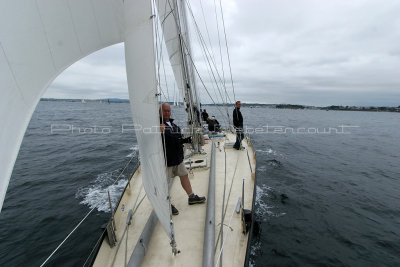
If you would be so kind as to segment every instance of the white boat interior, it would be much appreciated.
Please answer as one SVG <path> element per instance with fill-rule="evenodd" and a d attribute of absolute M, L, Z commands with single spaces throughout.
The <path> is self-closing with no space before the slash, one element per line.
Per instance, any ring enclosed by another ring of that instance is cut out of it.
<path fill-rule="evenodd" d="M 140 266 L 201 266 L 203 262 L 203 252 L 204 234 L 206 222 L 206 211 L 208 203 L 193 205 L 188 205 L 188 197 L 176 177 L 173 181 L 170 189 L 171 201 L 179 211 L 179 215 L 173 216 L 177 248 L 181 252 L 174 256 L 171 251 L 170 240 L 161 226 L 157 222 L 148 245 L 141 245 L 142 234 L 153 208 L 146 197 L 142 182 L 140 167 L 133 176 L 115 211 L 115 236 L 117 241 L 114 246 L 110 246 L 109 238 L 105 238 L 102 243 L 93 266 L 139 266 L 140 262 L 135 261 L 132 255 L 136 246 L 144 246 L 145 254 Z M 242 193 L 244 197 L 244 209 L 252 209 L 255 178 L 255 152 L 249 140 L 243 139 L 243 150 L 234 150 L 230 144 L 235 141 L 236 135 L 228 131 L 225 137 L 212 138 L 202 147 L 204 154 L 198 154 L 185 159 L 186 166 L 189 170 L 189 176 L 194 192 L 199 195 L 206 196 L 209 201 L 208 191 L 212 150 L 212 146 L 215 145 L 215 219 L 212 223 L 215 233 L 213 250 L 215 266 L 222 261 L 223 266 L 244 266 L 249 235 L 249 233 L 243 233 L 241 209 L 237 207 L 241 201 Z M 130 211 L 134 213 L 129 225 L 127 221 Z M 206 161 L 206 166 L 202 164 L 202 160 Z M 224 215 L 224 221 L 220 220 Z"/>

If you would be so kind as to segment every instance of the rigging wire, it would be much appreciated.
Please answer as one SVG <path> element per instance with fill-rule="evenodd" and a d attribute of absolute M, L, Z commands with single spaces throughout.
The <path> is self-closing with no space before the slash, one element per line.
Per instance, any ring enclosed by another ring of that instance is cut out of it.
<path fill-rule="evenodd" d="M 202 0 L 200 0 L 200 4 L 202 12 L 203 19 L 205 26 L 207 34 L 210 47 L 212 57 L 211 57 L 215 62 L 215 58 L 212 43 L 211 45 L 211 40 L 207 24 L 207 20 L 206 20 L 203 7 L 202 2 Z"/>
<path fill-rule="evenodd" d="M 117 255 L 126 233 L 126 237 L 125 258 L 125 265 L 126 267 L 127 256 L 128 240 L 128 236 L 129 224 L 126 224 L 124 230 L 124 231 L 120 239 L 120 242 L 118 242 L 118 245 L 115 251 L 113 259 L 111 266 L 112 267 L 114 266 Z M 146 196 L 146 194 L 145 194 L 140 201 L 136 207 L 136 202 L 132 210 L 132 212 L 131 219 L 133 216 L 136 212 L 138 208 L 139 207 Z M 141 191 L 143 187 L 143 182 L 136 200 L 139 198 Z"/>
<path fill-rule="evenodd" d="M 191 56 L 190 54 L 189 57 L 189 58 L 193 65 L 194 69 L 196 72 L 203 86 L 211 100 L 220 112 L 223 117 L 224 115 L 220 109 L 215 102 L 207 88 L 197 68 L 193 61 L 192 57 Z"/>
<path fill-rule="evenodd" d="M 210 52 L 207 47 L 206 42 L 205 42 L 202 34 L 201 33 L 200 28 L 197 23 L 190 4 L 188 1 L 186 1 L 188 8 L 190 12 L 191 17 L 192 17 L 195 28 L 200 39 L 200 43 L 202 47 L 205 52 L 207 60 L 207 62 L 211 70 L 213 69 L 210 62 L 211 61 L 220 82 L 224 87 L 225 85 L 225 84 L 219 73 L 218 68 L 216 64 L 215 60 Z M 218 88 L 219 88 L 217 80 L 213 73 L 214 80 Z M 227 96 L 229 97 L 228 93 Z M 209 57 L 210 59 L 210 60 L 208 59 Z"/>
<path fill-rule="evenodd" d="M 198 70 L 191 54 L 188 54 L 188 58 L 190 59 L 191 63 L 199 78 L 204 88 L 209 96 L 211 100 L 217 108 L 220 113 L 221 113 L 222 117 L 224 117 L 226 116 L 217 105 L 212 97 L 205 84 Z M 196 26 L 196 30 L 197 30 L 199 35 L 201 36 L 201 33 L 199 32 L 199 28 L 197 24 L 190 6 L 190 4 L 186 1 L 187 4 L 192 17 L 194 22 Z M 186 47 L 187 47 L 186 41 L 185 43 L 183 40 L 182 44 Z M 207 48 L 203 46 L 204 50 L 205 49 Z M 217 74 L 218 74 L 218 70 L 216 69 Z M 213 74 L 214 78 L 215 78 L 214 74 Z M 218 75 L 220 79 L 221 79 L 219 75 Z M 216 82 L 216 79 L 213 80 L 215 80 Z M 217 82 L 215 83 L 218 84 Z M 204 43 L 203 41 L 202 43 Z"/>
<path fill-rule="evenodd" d="M 215 95 L 215 99 L 219 100 L 218 99 L 218 97 L 217 90 L 219 93 L 220 98 L 221 96 L 221 103 L 222 101 L 224 108 L 225 106 L 225 102 L 220 90 L 219 89 L 218 87 L 216 90 L 214 83 L 211 83 L 212 88 Z M 210 80 L 212 80 L 212 76 L 211 72 L 209 68 L 205 68 L 207 69 L 207 73 Z M 223 119 L 226 123 L 226 125 L 229 125 L 229 118 L 226 116 L 222 116 Z M 204 53 L 203 55 L 203 59 L 205 57 Z M 207 61 L 206 57 L 205 60 Z"/>
<path fill-rule="evenodd" d="M 157 25 L 155 30 L 155 34 L 160 38 L 156 39 L 158 40 L 160 44 L 160 48 L 156 47 L 156 54 L 159 55 L 159 60 L 157 61 L 158 77 L 159 81 L 158 81 L 160 88 L 160 97 L 159 102 L 162 103 L 162 101 L 161 96 L 164 95 L 165 102 L 170 102 L 171 98 L 169 94 L 169 90 L 167 77 L 163 53 L 163 44 L 166 44 L 165 39 L 163 33 L 164 27 L 164 23 L 165 19 L 171 14 L 165 14 L 164 18 L 159 17 L 161 18 L 154 23 Z M 162 90 L 160 74 L 160 70 L 161 66 L 162 66 L 164 77 L 165 84 L 167 92 L 166 96 Z M 154 14 L 158 13 L 158 16 L 160 16 L 159 11 L 156 12 L 155 7 L 159 5 L 157 4 L 156 4 L 154 0 L 153 0 L 154 8 Z M 159 28 L 159 23 L 161 26 L 161 31 Z M 167 4 L 165 1 L 165 8 Z M 159 2 L 158 0 L 156 1 Z M 175 94 L 175 89 L 174 92 Z"/>
<path fill-rule="evenodd" d="M 67 236 L 56 248 L 46 259 L 40 266 L 41 267 L 45 265 L 51 258 L 60 248 L 67 240 L 79 227 L 86 219 L 96 208 L 97 207 L 93 207 L 85 216 L 76 226 Z M 115 185 L 115 184 L 119 179 L 122 175 L 125 170 L 132 161 L 132 160 L 136 155 L 135 153 L 130 159 L 118 176 L 111 185 Z M 127 183 L 131 182 L 129 178 Z"/>
<path fill-rule="evenodd" d="M 201 43 L 203 47 L 203 48 L 207 53 L 205 54 L 208 54 L 214 67 L 219 79 L 219 80 L 223 86 L 225 86 L 225 82 L 224 81 L 219 73 L 218 68 L 216 63 L 215 58 L 212 53 L 208 50 L 206 43 L 202 34 L 201 33 L 200 28 L 196 21 L 193 11 L 189 2 L 186 0 L 186 2 L 187 4 L 196 29 L 200 37 Z M 211 46 L 210 48 L 212 52 L 213 51 Z M 212 69 L 211 65 L 210 68 Z M 228 93 L 227 96 L 229 96 Z"/>
<path fill-rule="evenodd" d="M 183 4 L 179 10 L 179 5 L 177 11 L 178 18 L 178 22 L 183 22 L 178 24 L 178 29 L 181 36 L 180 41 L 181 41 L 182 59 L 186 75 L 186 82 L 188 87 L 189 85 L 188 91 L 189 97 L 190 113 L 192 125 L 191 124 L 192 132 L 194 126 L 193 121 L 194 123 L 193 110 L 194 112 L 193 102 L 194 98 L 193 93 L 194 88 L 195 90 L 195 81 L 193 75 L 193 70 L 190 66 L 187 61 L 187 57 L 191 54 L 192 51 L 189 42 L 189 32 L 188 24 L 186 18 L 186 10 Z M 183 14 L 181 19 L 179 11 Z M 182 43 L 184 44 L 182 47 Z M 185 38 L 186 35 L 186 40 Z"/>
<path fill-rule="evenodd" d="M 224 97 L 222 95 L 221 91 L 218 87 L 218 84 L 217 86 L 217 90 L 215 90 L 214 83 L 212 83 L 213 88 L 217 99 L 218 99 L 218 95 L 217 95 L 216 91 L 218 91 L 221 98 L 221 102 L 224 103 Z M 202 54 L 202 55 L 206 62 L 208 60 L 207 55 L 204 53 Z M 210 78 L 211 78 L 211 75 L 210 70 L 211 69 L 207 68 L 208 73 Z M 199 42 L 201 42 L 199 35 L 197 35 Z M 204 52 L 204 50 L 205 49 L 201 50 Z M 212 73 L 212 68 L 211 71 Z"/>
<path fill-rule="evenodd" d="M 158 97 L 159 95 L 159 102 L 163 101 L 162 100 L 161 98 L 163 95 L 166 100 L 167 100 L 167 96 L 169 100 L 169 94 L 167 91 L 167 95 L 164 93 L 161 85 L 161 79 L 160 75 L 161 71 L 160 72 L 162 57 L 163 57 L 162 52 L 163 52 L 162 45 L 162 39 L 160 39 L 164 37 L 159 33 L 158 25 L 159 26 L 158 20 L 154 21 L 153 19 L 153 33 L 155 42 L 154 46 L 155 52 L 156 65 L 157 67 L 156 72 L 157 80 L 156 78 L 157 84 L 157 91 L 159 92 Z M 152 10 L 153 18 L 157 15 L 155 8 L 156 5 L 155 0 L 152 1 L 153 5 Z M 167 89 L 169 88 L 166 85 Z M 158 47 L 161 46 L 161 48 Z"/>
<path fill-rule="evenodd" d="M 189 46 L 186 45 L 183 36 L 185 34 L 182 29 L 183 25 L 187 35 L 188 28 L 185 20 L 181 26 L 180 20 L 181 21 L 179 13 L 178 4 L 175 0 L 175 8 L 172 7 L 170 0 L 168 0 L 169 5 L 171 9 L 176 11 L 172 12 L 177 30 L 179 41 L 180 52 L 181 57 L 182 71 L 184 83 L 184 87 L 185 93 L 184 101 L 186 104 L 186 110 L 188 113 L 189 118 L 188 118 L 191 123 L 189 125 L 192 134 L 194 132 L 195 122 L 194 113 L 195 111 L 193 101 L 193 89 L 194 81 L 190 79 L 190 71 L 187 60 L 185 60 L 191 53 Z M 182 11 L 184 13 L 184 5 Z M 197 94 L 196 99 L 198 102 Z M 198 110 L 198 105 L 196 110 Z"/>
<path fill-rule="evenodd" d="M 98 246 L 101 241 L 103 240 L 103 236 L 107 230 L 107 228 L 105 228 L 102 233 L 98 239 L 96 243 L 93 247 L 90 253 L 82 266 L 86 266 L 86 265 L 90 259 L 91 256 Z M 134 215 L 144 199 L 146 195 L 146 194 L 143 196 L 139 202 L 138 204 L 137 202 L 143 188 L 143 184 L 142 184 L 139 190 L 138 196 L 137 197 L 135 201 L 132 217 Z"/>
<path fill-rule="evenodd" d="M 95 208 L 95 207 L 91 209 L 86 215 L 76 226 L 67 236 L 48 257 L 40 266 L 41 267 L 45 265 L 48 261 L 58 250 L 65 242 L 76 230 L 86 219 L 93 211 Z"/>
<path fill-rule="evenodd" d="M 168 195 L 170 220 L 171 224 L 170 223 L 170 228 L 171 232 L 169 237 L 170 237 L 173 254 L 176 250 L 176 243 L 174 235 L 174 224 L 173 224 L 171 208 L 170 201 L 170 196 Z M 168 171 L 167 162 L 166 150 L 166 146 L 165 135 L 161 134 L 163 148 L 164 164 L 165 172 L 167 175 Z M 165 41 L 164 36 L 162 31 L 164 28 L 164 23 L 160 23 L 162 28 L 160 33 L 157 26 L 156 31 L 157 29 L 156 34 L 161 36 L 161 41 Z M 160 105 L 159 108 L 162 113 L 162 103 L 161 98 L 162 94 L 163 93 L 159 94 L 159 100 Z M 166 82 L 167 78 L 166 80 L 165 65 L 163 59 L 162 62 L 164 70 L 164 76 Z M 157 5 L 155 1 L 156 0 L 153 0 L 153 8 L 155 9 Z M 159 116 L 161 117 L 161 124 L 165 124 L 163 116 Z M 160 48 L 160 55 L 162 56 L 163 45 Z M 162 18 L 164 22 L 166 18 L 167 17 L 171 14 L 167 14 L 165 18 Z M 157 25 L 159 25 L 160 21 L 161 20 L 158 20 Z M 160 74 L 158 71 L 158 78 Z M 167 4 L 168 3 L 165 3 L 165 8 Z M 156 12 L 154 9 L 154 13 L 156 14 Z M 160 64 L 160 61 L 158 61 L 158 64 Z M 158 66 L 158 70 L 159 68 L 161 66 Z M 161 87 L 160 85 L 160 89 L 161 91 Z M 160 129 L 160 133 L 161 131 L 161 127 Z M 158 54 L 157 50 L 156 53 Z M 166 8 L 163 9 L 166 10 Z"/>
<path fill-rule="evenodd" d="M 195 28 L 200 39 L 200 43 L 206 55 L 207 61 L 211 70 L 213 74 L 214 79 L 215 83 L 217 86 L 218 90 L 220 90 L 213 71 L 212 71 L 212 67 L 210 63 L 210 60 L 213 64 L 218 77 L 223 86 L 225 91 L 225 95 L 229 98 L 229 101 L 231 101 L 229 95 L 228 95 L 226 90 L 225 83 L 221 78 L 217 68 L 216 64 L 211 55 L 211 54 L 207 48 L 205 42 L 198 25 L 195 18 L 189 2 L 187 1 L 186 1 L 193 20 L 195 27 Z M 228 108 L 229 107 L 225 106 L 225 101 L 222 101 L 224 107 L 226 111 L 229 124 L 230 126 L 230 120 L 229 115 Z M 208 58 L 209 55 L 210 59 L 209 61 Z"/>
<path fill-rule="evenodd" d="M 165 65 L 162 54 L 162 46 L 160 50 L 158 47 L 159 43 L 163 40 L 163 36 L 158 34 L 158 23 L 155 23 L 156 41 L 156 51 L 160 51 L 160 54 L 157 53 L 156 58 L 158 66 L 158 74 L 157 87 L 161 91 L 160 97 L 160 101 L 163 94 L 166 100 L 170 98 L 168 88 L 168 83 L 166 77 L 165 69 Z M 189 3 L 186 1 L 188 7 L 192 16 L 198 32 L 198 36 L 201 41 L 204 53 L 205 53 L 207 61 L 208 62 L 215 81 L 216 79 L 213 71 L 211 67 L 210 60 L 208 60 L 207 53 L 209 54 L 211 61 L 214 65 L 217 75 L 221 81 L 221 78 L 216 67 L 213 57 L 204 44 L 204 39 L 200 32 Z M 97 207 L 93 207 L 77 225 L 59 245 L 42 264 L 43 267 L 48 261 L 58 250 L 66 241 L 87 218 L 95 209 Z M 191 53 L 188 52 L 187 56 L 190 60 L 194 69 L 211 100 L 216 106 L 216 104 L 208 90 L 193 60 Z M 226 47 L 227 51 L 230 70 L 231 79 L 234 98 L 235 100 L 235 93 L 232 75 L 229 53 L 225 28 L 225 24 L 223 23 L 224 27 L 224 31 Z M 163 66 L 164 76 L 166 83 L 167 94 L 164 93 L 160 84 L 160 71 L 161 65 Z M 114 185 L 119 179 L 123 173 L 134 157 L 136 155 L 133 155 L 126 166 L 115 180 L 112 185 Z M 190 50 L 184 40 L 182 38 L 182 44 L 186 47 L 186 51 L 190 51 Z M 225 83 L 225 79 L 223 76 L 222 82 L 226 93 Z M 134 212 L 136 212 L 137 208 L 142 202 L 144 198 L 143 197 L 136 208 Z M 225 116 L 217 105 L 217 108 L 220 112 L 223 117 Z M 227 210 L 227 206 L 225 208 L 224 218 Z M 222 11 L 222 6 L 220 1 L 221 13 Z M 221 54 L 221 63 L 222 61 L 222 52 Z M 219 92 L 218 83 L 216 83 Z M 222 13 L 222 20 L 224 23 L 223 17 Z M 189 105 L 193 105 L 190 102 Z M 230 193 L 229 191 L 228 200 Z M 155 5 L 155 2 L 152 3 Z M 224 77 L 224 70 L 223 75 Z M 225 95 L 229 96 L 228 94 Z M 229 114 L 228 119 L 229 121 Z"/>
<path fill-rule="evenodd" d="M 225 38 L 225 42 L 227 54 L 229 66 L 231 82 L 232 83 L 232 87 L 234 99 L 235 103 L 236 101 L 235 90 L 234 85 L 232 71 L 231 65 L 230 56 L 228 45 L 227 38 L 226 29 L 224 19 L 222 5 L 221 0 L 220 1 L 220 6 L 222 18 L 224 33 Z"/>
<path fill-rule="evenodd" d="M 190 62 L 198 76 L 203 86 L 211 100 L 217 108 L 220 113 L 221 113 L 222 117 L 225 117 L 225 115 L 217 105 L 212 97 L 205 84 L 193 60 L 192 55 L 191 53 L 187 53 L 186 55 L 190 60 Z M 196 26 L 195 28 L 202 41 L 201 43 L 203 47 L 203 49 L 209 53 L 208 50 L 204 44 L 205 43 L 198 26 L 189 3 L 186 1 L 189 10 L 194 22 Z M 182 48 L 186 48 L 186 51 L 190 51 L 187 44 L 184 39 L 180 38 L 181 42 Z M 181 29 L 178 23 L 179 19 L 179 18 L 175 17 L 180 14 L 177 14 L 173 13 L 178 31 L 181 32 Z M 213 62 L 216 72 L 217 73 L 220 80 L 222 81 L 215 64 L 215 62 Z M 212 72 L 214 79 L 215 83 L 218 88 L 218 82 L 217 84 L 216 79 L 213 71 L 210 72 Z M 207 62 L 210 64 L 210 69 L 212 70 L 211 64 L 209 60 L 207 58 Z M 169 0 L 168 1 L 172 10 L 172 6 Z M 229 120 L 229 116 L 227 116 L 228 118 L 228 122 Z M 189 105 L 191 104 L 190 102 Z"/>
<path fill-rule="evenodd" d="M 224 88 L 225 86 L 225 80 L 224 67 L 222 55 L 222 50 L 221 46 L 219 25 L 218 20 L 217 11 L 217 7 L 216 0 L 214 0 L 214 4 L 215 16 L 217 28 L 218 40 L 219 47 L 220 53 L 220 57 L 222 73 L 223 82 Z"/>
<path fill-rule="evenodd" d="M 218 99 L 218 95 L 214 85 L 214 83 L 210 83 L 212 84 L 212 88 L 215 95 L 216 99 Z M 224 116 L 222 117 L 223 119 L 227 126 L 228 124 L 229 126 L 229 119 L 226 115 L 226 117 Z M 209 77 L 211 81 L 211 74 L 209 69 L 207 67 L 207 72 L 209 76 Z M 224 101 L 223 99 L 222 102 Z"/>
<path fill-rule="evenodd" d="M 223 27 L 225 39 L 225 43 L 228 60 L 230 73 L 232 89 L 233 93 L 235 103 L 236 101 L 235 91 L 234 87 L 232 70 L 230 60 L 230 56 L 228 46 L 226 30 L 225 24 L 222 7 L 221 0 L 220 2 L 221 17 L 222 19 Z M 189 2 L 187 0 L 187 3 L 197 29 L 199 28 L 195 20 L 192 10 L 191 10 Z M 226 90 L 225 82 L 225 78 L 224 77 L 223 83 L 223 87 L 225 91 L 225 93 L 230 102 L 232 102 L 230 99 L 229 95 Z M 210 56 L 211 60 L 213 63 L 216 69 L 216 71 L 221 81 L 221 77 L 219 75 L 218 70 L 216 66 L 214 61 L 212 59 L 211 54 Z M 227 107 L 226 110 L 229 123 L 230 122 L 230 118 L 229 113 Z M 218 37 L 219 35 L 219 30 L 218 32 Z M 203 47 L 205 46 L 202 43 Z M 210 52 L 207 49 L 208 53 Z M 215 5 L 215 0 L 214 3 Z M 201 37 L 201 32 L 200 35 Z"/>

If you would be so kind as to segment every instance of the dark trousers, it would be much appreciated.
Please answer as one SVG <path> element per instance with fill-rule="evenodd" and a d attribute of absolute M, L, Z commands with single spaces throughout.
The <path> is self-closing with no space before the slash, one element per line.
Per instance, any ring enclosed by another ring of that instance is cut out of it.
<path fill-rule="evenodd" d="M 241 145 L 241 141 L 242 141 L 244 137 L 243 130 L 241 129 L 236 129 L 237 137 L 236 136 L 236 141 L 233 147 L 236 149 L 240 149 Z"/>

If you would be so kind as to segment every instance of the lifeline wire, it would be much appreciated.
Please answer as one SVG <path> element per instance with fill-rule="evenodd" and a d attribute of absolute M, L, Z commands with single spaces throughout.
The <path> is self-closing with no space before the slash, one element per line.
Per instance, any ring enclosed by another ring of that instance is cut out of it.
<path fill-rule="evenodd" d="M 97 207 L 93 207 L 86 215 L 78 224 L 67 236 L 57 247 L 48 257 L 40 266 L 41 267 L 45 265 L 48 261 L 58 250 L 65 242 L 76 230 L 86 219 L 94 210 Z M 123 170 L 122 170 L 120 174 L 116 179 L 112 185 L 114 185 L 121 176 L 124 171 L 127 167 L 134 157 L 134 154 L 129 161 L 125 166 Z M 128 182 L 129 184 L 129 181 Z"/>

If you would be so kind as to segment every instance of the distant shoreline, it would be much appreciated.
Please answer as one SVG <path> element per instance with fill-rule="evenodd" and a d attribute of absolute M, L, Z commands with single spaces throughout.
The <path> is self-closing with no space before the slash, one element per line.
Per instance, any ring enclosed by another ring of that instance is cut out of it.
<path fill-rule="evenodd" d="M 268 108 L 281 109 L 302 110 L 307 109 L 307 110 L 346 111 L 357 111 L 380 112 L 400 112 L 400 106 L 396 107 L 374 106 L 338 106 L 334 105 L 323 107 L 289 104 L 268 104 L 250 103 L 246 103 L 242 102 L 242 107 L 253 108 L 258 108 L 263 107 Z M 45 98 L 41 98 L 40 101 L 65 102 L 95 103 L 130 103 L 129 99 L 110 98 L 100 99 L 65 99 Z M 233 104 L 202 104 L 202 107 L 211 106 L 225 106 L 223 105 L 233 106 Z M 183 102 L 178 102 L 178 106 L 183 106 Z M 166 102 L 172 105 L 175 104 L 172 102 Z"/>
<path fill-rule="evenodd" d="M 60 102 L 76 102 L 87 103 L 91 102 L 100 103 L 129 103 L 129 100 L 127 99 L 112 98 L 98 99 L 65 99 L 47 98 L 41 98 L 40 101 Z"/>

